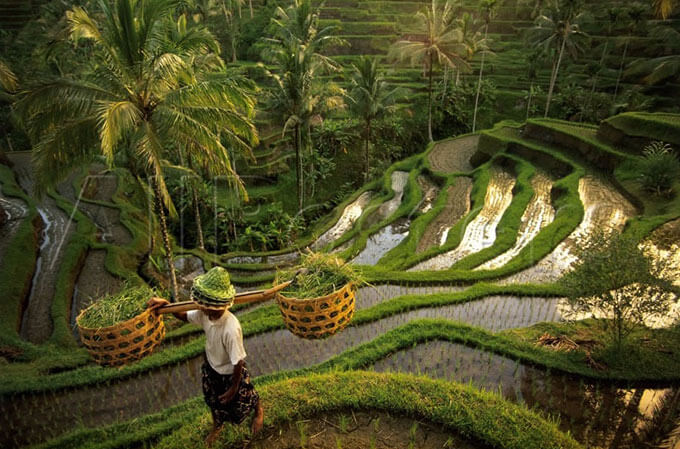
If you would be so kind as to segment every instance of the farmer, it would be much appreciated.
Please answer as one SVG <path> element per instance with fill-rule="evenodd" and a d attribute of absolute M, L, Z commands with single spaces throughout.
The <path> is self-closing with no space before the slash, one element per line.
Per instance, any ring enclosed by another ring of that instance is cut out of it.
<path fill-rule="evenodd" d="M 205 358 L 202 368 L 202 385 L 205 401 L 212 411 L 213 427 L 205 442 L 210 446 L 220 433 L 225 422 L 239 424 L 254 411 L 254 418 L 252 422 L 252 433 L 257 433 L 263 426 L 263 411 L 258 395 L 253 386 L 245 362 L 246 353 L 244 347 L 241 326 L 237 319 L 228 309 L 234 304 L 235 290 L 231 284 L 228 272 L 219 266 L 195 278 L 191 291 L 191 299 L 199 305 L 198 309 L 174 314 L 178 319 L 192 323 L 202 327 L 206 335 Z M 148 301 L 149 307 L 156 308 L 168 303 L 165 299 L 154 297 Z"/>

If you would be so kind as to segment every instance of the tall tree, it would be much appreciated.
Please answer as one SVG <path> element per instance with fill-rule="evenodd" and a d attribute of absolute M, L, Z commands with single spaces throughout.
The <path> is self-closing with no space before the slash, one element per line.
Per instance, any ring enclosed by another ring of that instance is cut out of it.
<path fill-rule="evenodd" d="M 373 123 L 394 109 L 395 100 L 398 90 L 394 88 L 390 89 L 378 67 L 378 59 L 365 56 L 360 59 L 359 63 L 352 65 L 353 71 L 350 94 L 346 96 L 351 111 L 364 121 L 364 148 L 365 154 L 364 181 L 368 181 L 370 160 L 369 148 Z"/>
<path fill-rule="evenodd" d="M 489 25 L 494 14 L 497 3 L 497 0 L 482 0 L 480 7 L 483 19 L 485 24 L 484 31 L 484 41 L 487 41 Z M 485 60 L 486 52 L 482 52 L 482 56 L 477 86 L 473 116 L 472 132 L 475 132 L 476 128 L 476 123 L 478 108 L 479 98 L 481 90 L 482 79 Z"/>
<path fill-rule="evenodd" d="M 588 36 L 581 30 L 580 21 L 584 18 L 581 11 L 582 5 L 582 0 L 559 0 L 551 6 L 549 15 L 542 15 L 537 18 L 534 27 L 529 30 L 529 40 L 536 47 L 542 49 L 545 53 L 553 55 L 553 65 L 545 109 L 544 117 L 548 117 L 549 109 L 553 94 L 555 85 L 565 53 L 569 53 L 574 59 L 583 49 L 583 40 Z"/>
<path fill-rule="evenodd" d="M 641 26 L 645 21 L 644 15 L 645 13 L 645 8 L 643 5 L 634 3 L 630 7 L 626 9 L 625 19 L 625 27 L 627 28 L 628 32 L 624 42 L 624 48 L 618 73 L 615 87 L 614 98 L 614 103 L 618 95 L 619 87 L 625 64 L 628 48 L 632 35 L 640 30 Z"/>
<path fill-rule="evenodd" d="M 459 69 L 464 68 L 469 71 L 469 66 L 462 56 L 465 50 L 462 44 L 462 32 L 455 25 L 455 15 L 457 6 L 452 1 L 448 0 L 441 4 L 432 0 L 431 7 L 416 14 L 417 26 L 415 37 L 409 40 L 402 40 L 395 43 L 390 49 L 389 56 L 400 61 L 408 59 L 412 65 L 421 64 L 428 77 L 428 139 L 433 142 L 432 123 L 433 74 L 435 65 L 441 65 Z"/>
<path fill-rule="evenodd" d="M 17 104 L 34 144 L 33 156 L 38 184 L 43 190 L 68 175 L 72 169 L 87 163 L 100 152 L 111 165 L 117 153 L 126 153 L 129 166 L 147 177 L 155 202 L 174 298 L 178 296 L 166 211 L 175 214 L 164 180 L 163 163 L 177 149 L 188 155 L 195 155 L 215 170 L 237 179 L 226 147 L 247 151 L 258 140 L 253 120 L 255 102 L 250 92 L 251 84 L 223 73 L 206 73 L 198 77 L 194 69 L 195 57 L 208 57 L 214 41 L 206 31 L 192 33 L 192 38 L 174 42 L 170 31 L 178 25 L 171 19 L 178 2 L 167 0 L 118 0 L 112 5 L 101 1 L 102 16 L 91 16 L 81 7 L 74 7 L 68 14 L 71 38 L 88 39 L 92 49 L 89 70 L 72 79 L 61 78 L 46 81 L 30 89 Z"/>
<path fill-rule="evenodd" d="M 275 31 L 274 37 L 267 40 L 270 45 L 268 57 L 279 67 L 279 73 L 271 75 L 275 85 L 271 92 L 271 108 L 282 115 L 285 123 L 283 133 L 292 130 L 296 161 L 297 192 L 299 212 L 304 208 L 304 186 L 303 163 L 305 153 L 311 151 L 312 146 L 310 129 L 313 120 L 324 106 L 338 104 L 339 97 L 333 93 L 333 86 L 326 86 L 329 90 L 319 87 L 318 75 L 325 71 L 335 71 L 340 69 L 339 64 L 320 53 L 330 45 L 341 45 L 343 41 L 333 35 L 338 27 L 331 26 L 319 28 L 319 10 L 313 8 L 310 0 L 293 0 L 292 5 L 285 9 L 278 7 L 272 21 Z"/>

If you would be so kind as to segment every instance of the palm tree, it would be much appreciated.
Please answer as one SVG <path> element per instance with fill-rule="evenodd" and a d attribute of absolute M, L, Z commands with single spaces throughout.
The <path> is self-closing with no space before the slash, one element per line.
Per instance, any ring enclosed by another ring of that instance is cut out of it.
<path fill-rule="evenodd" d="M 8 93 L 12 93 L 16 91 L 18 87 L 17 77 L 9 67 L 4 61 L 0 60 L 0 86 L 4 91 Z"/>
<path fill-rule="evenodd" d="M 480 7 L 481 9 L 485 25 L 484 36 L 484 41 L 486 42 L 488 34 L 488 28 L 492 17 L 495 12 L 495 8 L 498 0 L 482 0 Z M 482 56 L 475 100 L 473 119 L 472 132 L 475 132 L 479 98 L 480 94 L 486 52 L 482 52 Z"/>
<path fill-rule="evenodd" d="M 529 30 L 529 40 L 536 47 L 541 49 L 546 53 L 553 53 L 553 65 L 547 98 L 544 117 L 548 117 L 550 104 L 552 99 L 554 88 L 565 52 L 576 58 L 577 54 L 583 50 L 582 41 L 588 36 L 581 30 L 579 22 L 583 19 L 580 9 L 582 5 L 580 0 L 563 0 L 552 6 L 550 16 L 542 15 L 537 18 L 534 27 Z"/>
<path fill-rule="evenodd" d="M 340 70 L 340 65 L 320 52 L 328 46 L 342 44 L 342 40 L 333 35 L 337 28 L 333 26 L 319 28 L 319 9 L 313 9 L 310 0 L 293 0 L 293 4 L 286 9 L 278 7 L 272 22 L 276 31 L 275 37 L 267 40 L 270 45 L 268 57 L 279 67 L 280 73 L 270 75 L 275 83 L 271 93 L 271 108 L 282 115 L 285 123 L 283 134 L 292 129 L 296 161 L 297 192 L 299 212 L 304 206 L 303 151 L 311 149 L 311 124 L 314 119 L 320 117 L 320 113 L 324 106 L 335 104 L 339 97 L 335 96 L 327 97 L 328 93 L 333 94 L 333 86 L 325 86 L 329 89 L 320 89 L 317 78 L 322 72 Z M 330 103 L 324 101 L 330 97 Z"/>
<path fill-rule="evenodd" d="M 677 0 L 653 0 L 653 4 L 655 11 L 656 17 L 665 20 L 669 17 L 677 5 Z"/>
<path fill-rule="evenodd" d="M 618 73 L 613 100 L 615 102 L 617 97 L 621 78 L 623 73 L 624 66 L 630 39 L 635 32 L 639 31 L 641 24 L 645 21 L 644 17 L 645 9 L 641 4 L 633 4 L 626 10 L 627 16 L 626 28 L 628 28 L 628 34 L 625 40 L 624 48 Z"/>
<path fill-rule="evenodd" d="M 456 7 L 450 0 L 446 0 L 440 7 L 435 0 L 432 0 L 431 7 L 416 14 L 417 24 L 417 36 L 410 40 L 397 41 L 390 49 L 389 56 L 400 61 L 408 58 L 412 65 L 421 64 L 428 75 L 428 139 L 433 142 L 432 123 L 432 85 L 434 66 L 437 64 L 459 69 L 464 68 L 469 70 L 469 66 L 463 57 L 464 49 L 462 43 L 462 34 L 460 29 L 456 28 L 454 18 Z"/>
<path fill-rule="evenodd" d="M 92 57 L 89 71 L 71 79 L 59 78 L 38 84 L 24 94 L 18 106 L 34 145 L 33 156 L 38 186 L 44 190 L 69 174 L 72 169 L 88 162 L 100 152 L 111 165 L 118 153 L 127 155 L 130 169 L 148 178 L 156 207 L 174 298 L 178 295 L 166 214 L 176 214 L 165 184 L 163 166 L 172 154 L 181 153 L 195 157 L 216 171 L 238 179 L 232 168 L 227 147 L 247 151 L 258 139 L 253 123 L 254 100 L 249 93 L 250 85 L 225 73 L 197 74 L 197 59 L 209 59 L 214 41 L 205 30 L 190 34 L 192 38 L 173 42 L 173 31 L 178 26 L 171 18 L 177 3 L 169 0 L 116 0 L 114 6 L 101 2 L 102 18 L 97 20 L 78 6 L 67 13 L 72 39 L 88 39 L 92 45 Z"/>
<path fill-rule="evenodd" d="M 365 160 L 364 183 L 369 179 L 369 147 L 372 129 L 372 123 L 394 109 L 394 104 L 398 89 L 390 89 L 379 70 L 377 58 L 372 58 L 365 56 L 360 59 L 358 64 L 351 65 L 354 71 L 352 78 L 350 94 L 346 96 L 351 110 L 364 121 Z"/>

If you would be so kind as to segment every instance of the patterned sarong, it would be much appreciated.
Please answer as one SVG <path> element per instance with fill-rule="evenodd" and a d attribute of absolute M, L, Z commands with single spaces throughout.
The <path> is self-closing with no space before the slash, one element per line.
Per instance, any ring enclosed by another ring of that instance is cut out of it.
<path fill-rule="evenodd" d="M 205 402 L 210 407 L 216 425 L 219 426 L 226 422 L 235 424 L 239 424 L 254 410 L 259 401 L 259 396 L 255 390 L 250 378 L 249 373 L 244 363 L 242 371 L 241 381 L 236 394 L 231 401 L 225 404 L 220 402 L 219 396 L 225 393 L 232 385 L 232 374 L 223 375 L 215 371 L 205 359 L 202 368 L 202 384 Z"/>

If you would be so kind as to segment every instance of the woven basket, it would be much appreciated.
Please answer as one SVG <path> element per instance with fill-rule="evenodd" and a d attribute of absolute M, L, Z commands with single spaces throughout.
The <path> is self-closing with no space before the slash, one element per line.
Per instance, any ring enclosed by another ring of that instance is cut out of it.
<path fill-rule="evenodd" d="M 81 341 L 97 364 L 112 366 L 123 365 L 140 359 L 151 353 L 154 349 L 163 339 L 165 335 L 165 327 L 162 317 L 148 309 L 131 319 L 112 326 L 100 328 L 86 328 L 78 325 Z M 78 323 L 85 310 L 83 310 L 79 315 L 76 321 Z"/>
<path fill-rule="evenodd" d="M 312 339 L 327 337 L 345 328 L 353 316 L 355 308 L 356 284 L 348 283 L 342 288 L 327 296 L 309 299 L 288 298 L 277 292 L 276 299 L 282 316 L 288 330 L 299 337 Z"/>

